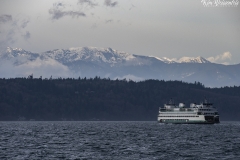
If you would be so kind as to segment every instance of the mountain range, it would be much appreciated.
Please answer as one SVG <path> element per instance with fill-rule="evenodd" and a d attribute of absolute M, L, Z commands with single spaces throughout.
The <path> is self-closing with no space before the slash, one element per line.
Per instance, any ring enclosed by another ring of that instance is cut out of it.
<path fill-rule="evenodd" d="M 120 79 L 142 80 L 149 79 L 172 80 L 177 80 L 194 83 L 195 82 L 199 82 L 208 87 L 216 87 L 240 85 L 240 64 L 234 65 L 225 65 L 213 63 L 202 57 L 183 57 L 179 59 L 170 59 L 166 57 L 161 58 L 150 56 L 146 56 L 131 54 L 109 48 L 83 47 L 64 49 L 57 49 L 48 51 L 41 53 L 35 53 L 19 48 L 13 48 L 9 47 L 0 53 L 0 77 L 23 77 L 32 74 L 36 77 L 39 76 L 46 77 L 51 75 L 56 78 L 61 77 L 86 77 L 88 78 L 98 76 L 103 78 Z"/>

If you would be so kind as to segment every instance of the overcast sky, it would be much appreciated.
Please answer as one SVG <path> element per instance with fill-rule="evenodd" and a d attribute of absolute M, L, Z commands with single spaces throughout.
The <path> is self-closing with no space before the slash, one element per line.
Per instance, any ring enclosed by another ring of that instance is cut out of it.
<path fill-rule="evenodd" d="M 240 4 L 233 6 L 220 6 L 205 7 L 202 0 L 99 0 L 64 0 L 60 1 L 56 0 L 0 0 L 0 47 L 3 48 L 8 46 L 22 48 L 34 52 L 42 52 L 54 49 L 66 49 L 72 47 L 83 47 L 88 46 L 105 48 L 108 47 L 133 54 L 155 56 L 160 57 L 179 58 L 184 56 L 193 57 L 201 56 L 213 61 L 220 63 L 227 63 L 231 64 L 240 63 Z"/>

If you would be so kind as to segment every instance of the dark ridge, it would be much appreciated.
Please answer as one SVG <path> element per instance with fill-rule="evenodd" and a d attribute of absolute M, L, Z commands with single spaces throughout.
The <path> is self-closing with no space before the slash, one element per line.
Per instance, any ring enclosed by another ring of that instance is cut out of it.
<path fill-rule="evenodd" d="M 7 120 L 76 120 L 129 121 L 157 121 L 158 108 L 172 98 L 178 103 L 182 102 L 189 106 L 189 104 L 194 102 L 201 103 L 205 97 L 217 107 L 220 114 L 221 120 L 240 120 L 240 87 L 205 88 L 200 82 L 191 83 L 187 83 L 179 81 L 147 80 L 138 82 L 123 80 L 113 80 L 97 77 L 88 79 L 79 77 L 78 79 L 71 78 L 45 79 L 34 79 L 31 75 L 27 78 L 22 78 L 0 79 L 0 120 L 4 121 Z"/>

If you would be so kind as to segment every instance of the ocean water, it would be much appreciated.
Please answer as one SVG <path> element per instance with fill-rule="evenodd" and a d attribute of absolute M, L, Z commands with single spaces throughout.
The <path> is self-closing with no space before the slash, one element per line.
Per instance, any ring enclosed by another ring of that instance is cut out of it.
<path fill-rule="evenodd" d="M 170 124 L 159 124 L 156 122 L 36 122 L 0 122 L 0 160 L 9 159 L 19 160 L 24 159 L 65 159 L 108 160 L 137 160 L 141 159 L 145 160 L 172 159 L 192 159 L 196 160 L 209 159 L 214 160 L 225 159 L 240 160 L 240 122 L 222 122 L 219 124 L 210 125 Z"/>

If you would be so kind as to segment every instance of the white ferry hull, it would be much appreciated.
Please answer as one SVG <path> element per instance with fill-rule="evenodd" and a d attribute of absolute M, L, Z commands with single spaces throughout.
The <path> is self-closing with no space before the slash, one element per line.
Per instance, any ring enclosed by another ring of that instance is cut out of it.
<path fill-rule="evenodd" d="M 178 117 L 172 118 L 168 118 L 158 117 L 158 122 L 161 123 L 166 123 L 183 124 L 209 124 L 220 123 L 219 120 L 219 116 L 217 120 L 214 116 L 207 116 L 201 115 L 196 117 L 176 118 Z"/>
<path fill-rule="evenodd" d="M 175 124 L 213 124 L 216 122 L 212 121 L 214 122 L 203 121 L 191 120 L 180 121 L 172 120 L 166 120 L 164 121 L 163 119 L 162 121 L 158 121 L 159 123 L 163 123 L 168 124 L 168 123 Z"/>

